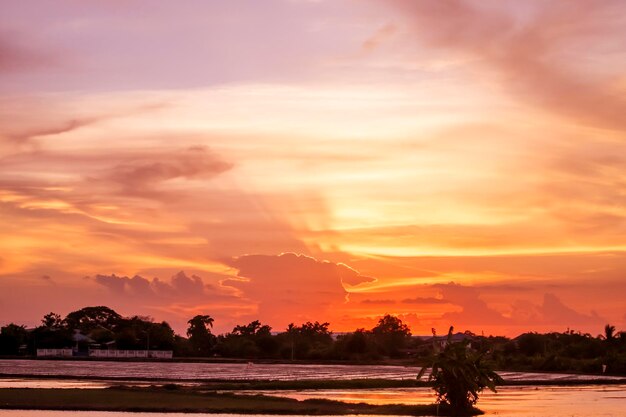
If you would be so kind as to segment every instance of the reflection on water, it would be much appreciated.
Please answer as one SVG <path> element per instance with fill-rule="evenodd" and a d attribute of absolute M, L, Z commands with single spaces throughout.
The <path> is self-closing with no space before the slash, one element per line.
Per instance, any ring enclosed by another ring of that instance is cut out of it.
<path fill-rule="evenodd" d="M 531 417 L 540 416 L 569 417 L 622 417 L 626 415 L 626 385 L 615 385 L 611 386 L 545 387 L 503 387 L 497 394 L 487 393 L 481 398 L 480 407 L 489 414 Z"/>
<path fill-rule="evenodd" d="M 414 379 L 418 368 L 412 367 L 368 365 L 315 365 L 269 364 L 210 363 L 77 361 L 21 360 L 0 360 L 0 374 L 10 375 L 0 379 L 0 388 L 19 387 L 46 388 L 101 388 L 111 385 L 110 381 L 90 381 L 89 378 L 116 378 L 118 383 L 141 385 L 151 384 L 150 380 L 167 380 L 190 385 L 195 381 L 210 379 L 291 380 L 330 379 L 338 380 L 368 378 L 399 379 Z M 572 387 L 545 386 L 501 387 L 498 394 L 487 392 L 481 396 L 479 406 L 490 415 L 521 417 L 626 417 L 626 385 Z M 400 388 L 396 389 L 279 391 L 261 391 L 270 395 L 281 395 L 299 399 L 316 398 L 325 398 L 351 402 L 367 402 L 377 404 L 403 403 L 408 404 L 428 404 L 434 401 L 432 390 L 425 388 Z M 201 414 L 86 412 L 0 410 L 0 417 L 136 417 L 193 417 Z M 527 381 L 532 380 L 555 380 L 560 381 L 597 379 L 599 376 L 502 372 L 501 376 L 509 380 Z M 52 379 L 19 378 L 19 375 L 45 376 Z M 231 414 L 214 416 L 235 417 Z M 146 379 L 140 383 L 136 379 Z"/>
<path fill-rule="evenodd" d="M 268 380 L 294 380 L 333 379 L 338 380 L 371 378 L 392 379 L 414 379 L 419 369 L 415 367 L 371 365 L 334 365 L 256 364 L 250 366 L 243 363 L 188 363 L 166 362 L 126 362 L 108 361 L 0 360 L 0 374 L 11 375 L 28 375 L 113 378 L 127 378 L 164 379 L 182 381 L 209 379 L 223 379 L 238 380 L 245 379 Z M 500 375 L 506 380 L 586 380 L 599 378 L 599 376 L 588 375 L 546 374 L 515 372 L 501 372 Z"/>
<path fill-rule="evenodd" d="M 40 380 L 30 379 L 8 378 L 2 378 L 0 381 L 0 388 L 76 388 L 95 389 L 110 387 L 112 383 L 106 382 L 83 380 Z"/>
<path fill-rule="evenodd" d="M 626 385 L 606 386 L 544 387 L 523 386 L 519 387 L 501 387 L 496 395 L 487 391 L 480 397 L 479 406 L 488 415 L 496 416 L 529 417 L 623 417 L 626 413 Z M 323 398 L 353 402 L 366 402 L 376 404 L 402 403 L 407 404 L 428 404 L 434 401 L 432 390 L 425 388 L 403 388 L 399 389 L 335 390 L 273 391 L 253 391 L 257 393 L 285 396 L 298 399 Z M 181 417 L 206 416 L 206 414 L 91 412 L 0 410 L 0 417 L 140 417 Z M 211 417 L 240 417 L 232 414 L 212 414 Z"/>
<path fill-rule="evenodd" d="M 373 378 L 396 379 L 414 379 L 419 370 L 414 367 L 368 365 L 364 366 L 344 365 L 324 365 L 256 364 L 250 366 L 246 363 L 198 363 L 87 361 L 13 360 L 0 360 L 0 374 L 89 377 L 93 376 L 109 378 L 133 378 L 183 380 L 222 379 L 237 380 L 246 379 L 269 380 L 349 379 Z"/>
<path fill-rule="evenodd" d="M 83 411 L 59 411 L 37 410 L 0 410 L 0 417 L 83 417 L 81 416 L 90 417 L 208 417 L 267 417 L 267 415 L 262 415 L 248 414 L 244 415 L 234 414 L 213 414 L 191 413 L 150 413 L 128 412 L 113 412 L 91 411 L 87 412 Z M 357 417 L 352 415 L 342 416 L 345 417 Z M 359 417 L 375 417 L 361 415 Z"/>
<path fill-rule="evenodd" d="M 347 389 L 327 390 L 284 390 L 280 391 L 268 390 L 252 390 L 240 391 L 241 394 L 260 394 L 282 396 L 302 400 L 320 398 L 355 403 L 364 402 L 375 404 L 432 404 L 435 400 L 432 389 L 428 388 L 391 388 L 387 389 L 367 389 L 351 390 Z"/>
<path fill-rule="evenodd" d="M 608 386 L 579 386 L 573 387 L 541 386 L 499 387 L 497 395 L 488 391 L 482 394 L 478 406 L 489 415 L 524 417 L 626 417 L 626 385 L 610 385 Z M 312 398 L 323 398 L 348 402 L 365 402 L 375 404 L 431 404 L 435 399 L 432 389 L 426 388 L 401 388 L 395 389 L 336 390 L 273 391 L 254 391 L 257 393 L 284 396 L 301 400 Z"/>

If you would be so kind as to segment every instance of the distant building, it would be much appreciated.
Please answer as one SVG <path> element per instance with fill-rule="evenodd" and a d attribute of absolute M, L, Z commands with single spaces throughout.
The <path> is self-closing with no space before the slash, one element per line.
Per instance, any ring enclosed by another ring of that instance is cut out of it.
<path fill-rule="evenodd" d="M 450 339 L 451 342 L 454 343 L 460 342 L 469 339 L 469 341 L 474 340 L 474 336 L 470 334 L 458 332 L 452 335 Z M 448 343 L 448 335 L 444 336 L 436 336 L 425 339 L 428 342 L 439 345 L 439 347 L 444 348 Z"/>
<path fill-rule="evenodd" d="M 80 332 L 80 330 L 76 329 L 75 328 L 72 335 L 72 339 L 77 345 L 81 343 L 90 344 L 95 342 L 94 340 Z"/>

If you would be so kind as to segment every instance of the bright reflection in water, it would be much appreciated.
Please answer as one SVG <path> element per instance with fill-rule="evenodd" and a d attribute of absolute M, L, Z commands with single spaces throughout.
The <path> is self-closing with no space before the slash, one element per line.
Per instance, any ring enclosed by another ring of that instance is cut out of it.
<path fill-rule="evenodd" d="M 482 394 L 478 406 L 489 415 L 496 415 L 522 417 L 626 417 L 626 385 L 609 385 L 607 386 L 571 386 L 554 387 L 540 386 L 500 387 L 497 394 L 487 391 Z M 278 392 L 274 391 L 254 391 L 271 395 L 280 395 L 298 399 L 323 398 L 348 402 L 365 402 L 375 404 L 431 404 L 435 399 L 432 390 L 425 388 L 405 388 L 398 389 L 342 390 L 311 390 Z"/>
<path fill-rule="evenodd" d="M 213 414 L 191 413 L 149 413 L 127 412 L 110 412 L 92 411 L 88 412 L 82 411 L 59 411 L 37 410 L 0 410 L 0 416 L 5 417 L 83 417 L 81 416 L 90 417 L 209 417 L 267 417 L 267 415 L 260 415 L 248 414 L 244 415 L 234 414 Z M 368 416 L 361 415 L 357 417 L 368 417 Z M 357 416 L 342 416 L 345 417 L 355 417 Z"/>
<path fill-rule="evenodd" d="M 0 381 L 0 388 L 76 388 L 93 389 L 106 388 L 112 384 L 109 382 L 104 382 L 84 380 L 41 380 L 12 378 L 2 378 Z"/>
<path fill-rule="evenodd" d="M 99 412 L 65 411 L 32 410 L 0 410 L 0 416 L 13 417 L 75 417 L 79 416 L 94 417 L 119 417 L 142 416 L 153 416 L 155 417 L 160 416 L 181 417 L 185 416 L 189 417 L 194 416 L 206 416 L 202 414 L 191 414 L 173 413 L 169 414 L 161 413 L 137 413 L 115 412 Z"/>

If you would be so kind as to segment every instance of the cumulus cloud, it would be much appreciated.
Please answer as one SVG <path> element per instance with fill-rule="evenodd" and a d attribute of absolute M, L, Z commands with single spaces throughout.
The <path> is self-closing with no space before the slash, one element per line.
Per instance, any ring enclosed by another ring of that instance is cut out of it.
<path fill-rule="evenodd" d="M 443 298 L 449 301 L 449 303 L 457 305 L 463 309 L 459 312 L 447 312 L 441 317 L 445 320 L 449 320 L 451 324 L 460 323 L 467 325 L 500 325 L 511 321 L 504 317 L 501 313 L 488 305 L 480 296 L 480 292 L 475 288 L 454 283 L 447 284 L 435 284 L 434 287 L 440 290 Z"/>
<path fill-rule="evenodd" d="M 150 297 L 156 297 L 166 299 L 191 300 L 197 300 L 206 297 L 210 295 L 214 296 L 219 293 L 215 288 L 204 283 L 201 277 L 195 275 L 187 276 L 183 270 L 171 277 L 169 281 L 164 281 L 157 278 L 148 279 L 138 275 L 132 277 L 112 275 L 103 275 L 99 274 L 93 277 L 94 282 L 105 287 L 115 294 L 129 296 L 136 296 L 141 298 Z M 225 290 L 223 296 L 228 296 Z"/>
<path fill-rule="evenodd" d="M 590 315 L 581 313 L 566 305 L 554 294 L 550 293 L 546 293 L 544 296 L 543 302 L 539 309 L 542 321 L 548 324 L 555 324 L 566 325 L 571 328 L 577 328 L 591 324 L 601 326 L 606 320 L 593 311 Z"/>
<path fill-rule="evenodd" d="M 258 303 L 259 313 L 261 319 L 285 326 L 289 321 L 306 320 L 324 320 L 331 308 L 340 308 L 346 301 L 347 292 L 345 286 L 374 281 L 374 279 L 363 275 L 346 265 L 325 261 L 321 261 L 311 257 L 292 253 L 286 253 L 279 255 L 244 255 L 231 260 L 227 263 L 237 269 L 237 275 L 240 279 L 227 280 L 222 284 L 238 288 L 248 298 Z"/>
<path fill-rule="evenodd" d="M 483 292 L 480 287 L 462 285 L 454 283 L 436 284 L 432 286 L 442 292 L 442 297 L 449 303 L 461 307 L 459 312 L 446 312 L 441 316 L 441 320 L 455 326 L 466 326 L 471 329 L 477 326 L 497 326 L 504 329 L 509 325 L 509 329 L 514 328 L 524 328 L 532 321 L 535 330 L 552 329 L 559 327 L 568 327 L 574 329 L 587 329 L 591 327 L 600 327 L 605 320 L 595 312 L 584 314 L 564 304 L 562 300 L 553 293 L 544 293 L 542 304 L 537 304 L 527 300 L 515 298 L 510 294 L 507 300 L 501 300 L 498 304 L 505 307 L 508 311 L 506 315 L 499 309 L 494 308 L 491 304 L 483 299 Z"/>

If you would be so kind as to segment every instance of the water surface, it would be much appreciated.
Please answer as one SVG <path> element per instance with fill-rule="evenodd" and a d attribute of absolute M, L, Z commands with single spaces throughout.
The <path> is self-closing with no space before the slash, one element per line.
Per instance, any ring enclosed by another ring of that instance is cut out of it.
<path fill-rule="evenodd" d="M 114 382 L 89 380 L 92 378 L 115 378 L 117 383 L 145 385 L 155 381 L 173 381 L 184 384 L 192 384 L 196 381 L 212 379 L 235 380 L 296 380 L 329 379 L 339 380 L 369 378 L 397 379 L 414 379 L 418 371 L 417 367 L 371 365 L 322 365 L 214 363 L 139 362 L 30 360 L 0 360 L 0 374 L 9 375 L 0 379 L 0 388 L 14 387 L 51 388 L 100 388 L 109 386 Z M 585 385 L 581 386 L 516 386 L 500 387 L 498 395 L 487 392 L 481 396 L 479 407 L 492 416 L 531 417 L 626 417 L 626 385 Z M 266 394 L 287 396 L 298 399 L 325 398 L 351 402 L 367 402 L 375 404 L 401 403 L 406 404 L 428 404 L 434 401 L 433 391 L 428 388 L 398 388 L 394 389 L 273 391 L 261 391 Z M 0 410 L 0 417 L 193 417 L 202 414 L 44 411 Z M 509 380 L 526 381 L 540 380 L 561 381 L 581 380 L 588 381 L 604 377 L 593 375 L 579 375 L 548 373 L 500 372 L 501 377 Z M 251 417 L 247 416 L 213 414 L 217 417 Z M 35 376 L 27 378 L 19 375 Z"/>
<path fill-rule="evenodd" d="M 0 388 L 62 388 L 66 389 L 69 388 L 78 388 L 93 389 L 106 388 L 112 385 L 110 384 L 112 383 L 99 381 L 81 380 L 64 380 L 46 379 L 40 380 L 28 378 L 29 379 L 17 378 L 0 378 Z"/>
<path fill-rule="evenodd" d="M 296 364 L 261 364 L 229 363 L 190 363 L 168 362 L 84 361 L 60 360 L 0 360 L 0 374 L 16 376 L 27 375 L 87 378 L 91 377 L 125 379 L 142 379 L 184 381 L 215 379 L 232 380 L 298 380 L 327 379 L 340 380 L 381 378 L 395 380 L 414 379 L 419 370 L 417 367 L 371 365 L 318 365 Z M 533 380 L 557 380 L 561 381 L 578 380 L 590 380 L 602 378 L 596 375 L 580 375 L 549 373 L 498 372 L 504 379 L 524 381 Z"/>
<path fill-rule="evenodd" d="M 498 394 L 484 393 L 481 397 L 478 405 L 489 416 L 530 417 L 623 417 L 626 413 L 626 385 L 614 385 L 610 386 L 544 387 L 523 386 L 519 387 L 500 387 Z M 426 388 L 363 390 L 316 390 L 294 391 L 263 391 L 264 394 L 281 395 L 299 399 L 314 398 L 326 398 L 352 402 L 367 402 L 377 404 L 401 403 L 408 404 L 430 404 L 434 399 L 432 391 Z M 150 417 L 197 417 L 201 416 L 222 417 L 256 417 L 248 415 L 221 414 L 149 413 L 48 411 L 44 410 L 29 411 L 21 410 L 0 410 L 0 417 Z"/>
<path fill-rule="evenodd" d="M 489 415 L 524 417 L 626 417 L 626 385 L 599 385 L 577 386 L 514 386 L 500 387 L 497 393 L 486 391 L 481 395 L 478 406 Z M 373 404 L 431 404 L 436 400 L 431 388 L 394 388 L 388 389 L 340 390 L 265 391 L 248 391 L 248 393 L 264 393 L 270 395 L 283 396 L 302 400 L 312 398 L 323 398 L 348 402 L 365 402 Z"/>

